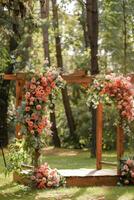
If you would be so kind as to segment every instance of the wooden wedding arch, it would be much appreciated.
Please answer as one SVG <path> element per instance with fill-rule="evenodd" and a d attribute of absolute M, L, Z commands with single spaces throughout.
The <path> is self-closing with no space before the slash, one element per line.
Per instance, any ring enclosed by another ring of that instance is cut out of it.
<path fill-rule="evenodd" d="M 102 169 L 102 164 L 115 165 L 115 163 L 113 163 L 102 161 L 102 147 L 103 129 L 103 105 L 100 103 L 97 108 L 97 118 L 96 139 L 96 169 L 98 170 Z M 25 83 L 26 79 L 26 74 L 22 73 L 18 73 L 16 74 L 5 74 L 3 75 L 3 79 L 8 80 L 12 80 L 16 81 L 16 107 L 18 107 L 21 103 L 22 99 L 22 95 L 23 87 Z M 62 75 L 62 78 L 69 84 L 75 84 L 73 83 L 84 85 L 82 86 L 87 86 L 91 83 L 94 78 L 95 77 L 91 76 L 86 75 L 83 71 L 79 71 L 68 75 Z M 117 126 L 116 148 L 117 154 L 117 160 L 120 160 L 124 152 L 124 134 L 123 129 L 121 126 Z M 18 124 L 16 127 L 16 135 L 17 139 L 19 136 L 18 132 L 19 134 L 20 127 Z M 134 75 L 131 75 L 130 74 L 132 83 L 134 83 Z"/>

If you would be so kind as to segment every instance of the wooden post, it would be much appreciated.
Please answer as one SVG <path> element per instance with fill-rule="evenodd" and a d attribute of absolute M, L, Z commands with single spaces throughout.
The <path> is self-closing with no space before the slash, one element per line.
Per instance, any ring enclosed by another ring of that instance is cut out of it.
<path fill-rule="evenodd" d="M 121 125 L 118 125 L 117 128 L 117 148 L 116 146 L 117 150 L 117 161 L 121 161 L 120 160 L 123 155 L 124 151 L 124 131 Z M 120 174 L 119 168 L 118 170 L 117 168 L 117 173 Z"/>
<path fill-rule="evenodd" d="M 97 119 L 96 117 L 97 121 L 96 136 L 96 169 L 99 170 L 102 168 L 101 159 L 102 161 L 102 138 L 103 122 L 103 107 L 101 103 L 100 103 L 97 108 Z"/>
<path fill-rule="evenodd" d="M 23 92 L 23 88 L 25 81 L 20 79 L 21 80 L 16 80 L 16 108 L 21 105 Z M 21 138 L 21 136 L 19 132 L 21 127 L 20 124 L 17 124 L 16 127 L 16 138 Z"/>

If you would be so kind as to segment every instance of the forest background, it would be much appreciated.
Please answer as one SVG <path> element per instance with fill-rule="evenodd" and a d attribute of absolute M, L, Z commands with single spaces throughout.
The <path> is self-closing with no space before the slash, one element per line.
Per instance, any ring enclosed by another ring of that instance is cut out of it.
<path fill-rule="evenodd" d="M 43 69 L 45 63 L 48 62 L 48 66 L 52 66 L 62 73 L 67 74 L 74 72 L 76 70 L 85 70 L 86 73 L 92 75 L 100 73 L 104 74 L 110 72 L 128 74 L 133 73 L 134 56 L 134 0 L 76 0 L 42 0 L 38 1 L 30 0 L 0 0 L 0 73 L 34 72 Z M 48 140 L 48 144 L 58 147 L 77 148 L 91 148 L 91 155 L 95 156 L 95 129 L 96 121 L 95 116 L 96 110 L 87 107 L 86 102 L 87 98 L 86 90 L 79 85 L 67 85 L 61 91 L 61 96 L 55 101 L 50 95 L 50 117 L 52 124 L 53 137 L 52 140 Z M 0 139 L 5 147 L 15 135 L 15 82 L 3 80 L 1 74 L 0 85 Z M 113 124 L 116 114 L 116 110 L 113 106 L 109 108 L 107 105 L 104 112 L 104 130 L 103 147 L 106 151 L 115 149 L 116 143 L 116 128 Z M 132 123 L 131 128 L 131 132 L 126 138 L 126 148 L 134 148 L 134 143 L 133 132 L 134 128 Z"/>

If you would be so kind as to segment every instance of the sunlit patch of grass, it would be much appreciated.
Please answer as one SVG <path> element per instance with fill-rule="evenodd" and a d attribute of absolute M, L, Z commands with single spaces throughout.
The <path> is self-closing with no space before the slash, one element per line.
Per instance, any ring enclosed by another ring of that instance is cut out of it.
<path fill-rule="evenodd" d="M 2 157 L 2 155 L 0 155 L 0 200 L 134 200 L 134 187 L 84 187 L 82 188 L 78 187 L 62 188 L 42 190 L 34 190 L 29 188 L 22 185 L 15 184 L 12 180 L 12 175 L 5 177 L 4 172 L 4 165 Z M 46 148 L 48 149 L 44 149 L 43 157 L 43 161 L 49 163 L 50 167 L 55 168 L 55 167 L 59 169 L 66 169 L 91 168 L 95 168 L 95 159 L 91 158 L 88 150 L 83 151 L 79 150 L 74 150 L 58 149 Z M 109 161 L 115 161 L 116 159 L 116 154 L 113 152 L 104 152 L 102 157 Z M 106 167 L 109 168 L 109 166 Z"/>

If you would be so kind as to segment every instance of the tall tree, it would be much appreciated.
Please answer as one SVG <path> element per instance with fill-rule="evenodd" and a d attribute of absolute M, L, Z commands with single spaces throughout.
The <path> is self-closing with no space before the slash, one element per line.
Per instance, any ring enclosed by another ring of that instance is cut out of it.
<path fill-rule="evenodd" d="M 4 146 L 6 146 L 8 143 L 8 125 L 7 121 L 8 111 L 9 95 L 10 87 L 10 81 L 5 80 L 1 80 L 0 89 L 0 111 L 1 109 L 0 116 L 0 138 L 3 145 Z M 14 35 L 15 36 L 10 36 L 10 38 L 8 41 L 9 45 L 8 49 L 9 53 L 9 55 L 12 55 L 13 51 L 17 48 L 18 44 L 16 40 L 16 39 L 18 36 L 18 17 L 20 13 L 21 12 L 17 12 L 14 10 L 9 10 L 12 9 L 9 5 L 9 3 L 5 4 L 0 3 L 0 7 L 3 8 L 1 14 L 2 14 L 1 17 L 2 20 L 3 16 L 7 18 L 8 19 L 12 19 L 11 28 L 10 32 L 11 31 L 13 31 Z M 8 63 L 8 65 L 5 70 L 4 72 L 7 73 L 12 73 L 13 71 L 13 65 L 12 63 Z M 9 15 L 7 14 L 4 8 L 8 9 Z"/>
<path fill-rule="evenodd" d="M 134 18 L 134 11 L 133 9 L 134 5 L 134 1 L 132 0 L 123 0 L 119 1 L 111 0 L 103 0 L 105 1 L 101 1 L 100 8 L 101 12 L 100 13 L 100 42 L 99 49 L 100 59 L 98 60 L 103 61 L 101 60 L 105 59 L 105 55 L 107 56 L 107 66 L 112 69 L 113 72 L 129 73 L 132 71 L 133 67 L 133 34 L 133 24 L 132 22 Z M 104 54 L 105 50 L 106 54 Z"/>
<path fill-rule="evenodd" d="M 40 4 L 41 16 L 42 19 L 46 19 L 47 21 L 48 22 L 44 24 L 42 28 L 43 34 L 43 42 L 44 52 L 44 56 L 45 60 L 48 59 L 49 65 L 50 67 L 50 60 L 49 41 L 48 26 L 49 10 L 49 0 L 40 0 Z M 52 99 L 52 95 L 50 95 L 49 98 L 50 98 L 51 106 L 50 119 L 52 124 L 52 128 L 51 128 L 53 136 L 53 142 L 55 147 L 59 147 L 61 146 L 59 137 L 58 136 L 58 132 L 56 124 L 55 108 L 55 104 L 54 104 Z"/>
<path fill-rule="evenodd" d="M 87 15 L 86 17 L 87 14 L 85 4 L 82 0 L 78 0 L 78 2 L 81 8 L 81 16 L 79 18 L 81 26 L 82 26 L 84 39 L 85 44 L 85 48 L 88 48 L 89 46 L 89 39 L 88 34 L 87 23 L 87 19 L 86 21 Z"/>
<path fill-rule="evenodd" d="M 91 75 L 95 75 L 99 73 L 98 60 L 97 53 L 98 55 L 98 7 L 97 0 L 86 0 L 86 6 L 87 16 L 87 20 L 88 34 L 90 46 L 91 52 L 91 62 L 90 69 Z M 91 156 L 93 156 L 93 158 L 96 154 L 96 109 L 92 108 L 91 107 L 92 117 L 92 126 L 91 149 Z"/>
<path fill-rule="evenodd" d="M 5 42 L 6 44 L 6 49 L 8 53 L 10 58 L 15 55 L 15 52 L 17 52 L 18 47 L 21 40 L 20 27 L 21 26 L 20 21 L 23 22 L 26 16 L 28 17 L 30 13 L 26 10 L 30 10 L 29 4 L 29 2 L 31 7 L 33 5 L 32 4 L 31 0 L 26 0 L 25 3 L 21 1 L 10 1 L 6 0 L 1 2 L 0 3 L 0 11 L 1 29 L 1 34 L 3 33 L 5 39 L 3 42 L 0 38 L 0 42 L 4 44 Z M 9 96 L 10 92 L 10 81 L 2 80 L 1 79 L 0 88 L 0 111 L 1 109 L 0 116 L 0 138 L 3 142 L 3 144 L 5 147 L 8 143 L 8 121 L 7 123 L 8 115 Z M 11 59 L 9 59 L 8 65 L 6 67 L 3 72 L 6 73 L 13 73 L 14 67 L 14 63 L 11 62 Z"/>
<path fill-rule="evenodd" d="M 61 39 L 59 31 L 59 26 L 58 11 L 58 7 L 57 2 L 56 0 L 52 0 L 53 19 L 53 25 L 55 32 L 55 37 L 56 53 L 57 65 L 60 69 L 62 73 L 63 71 L 63 61 L 62 54 L 61 43 Z M 75 132 L 76 129 L 74 120 L 70 104 L 69 99 L 67 88 L 67 86 L 65 86 L 65 88 L 61 90 L 62 94 L 62 97 L 65 111 L 67 119 L 68 125 L 70 132 L 70 139 L 75 140 L 73 141 L 77 141 L 77 136 Z"/>
<path fill-rule="evenodd" d="M 123 58 L 124 62 L 124 70 L 123 70 L 126 75 L 127 69 L 127 23 L 126 8 L 126 2 L 127 1 L 123 0 L 122 4 L 123 16 L 123 37 L 124 35 L 123 39 L 124 45 L 123 44 L 124 50 L 124 60 Z"/>

